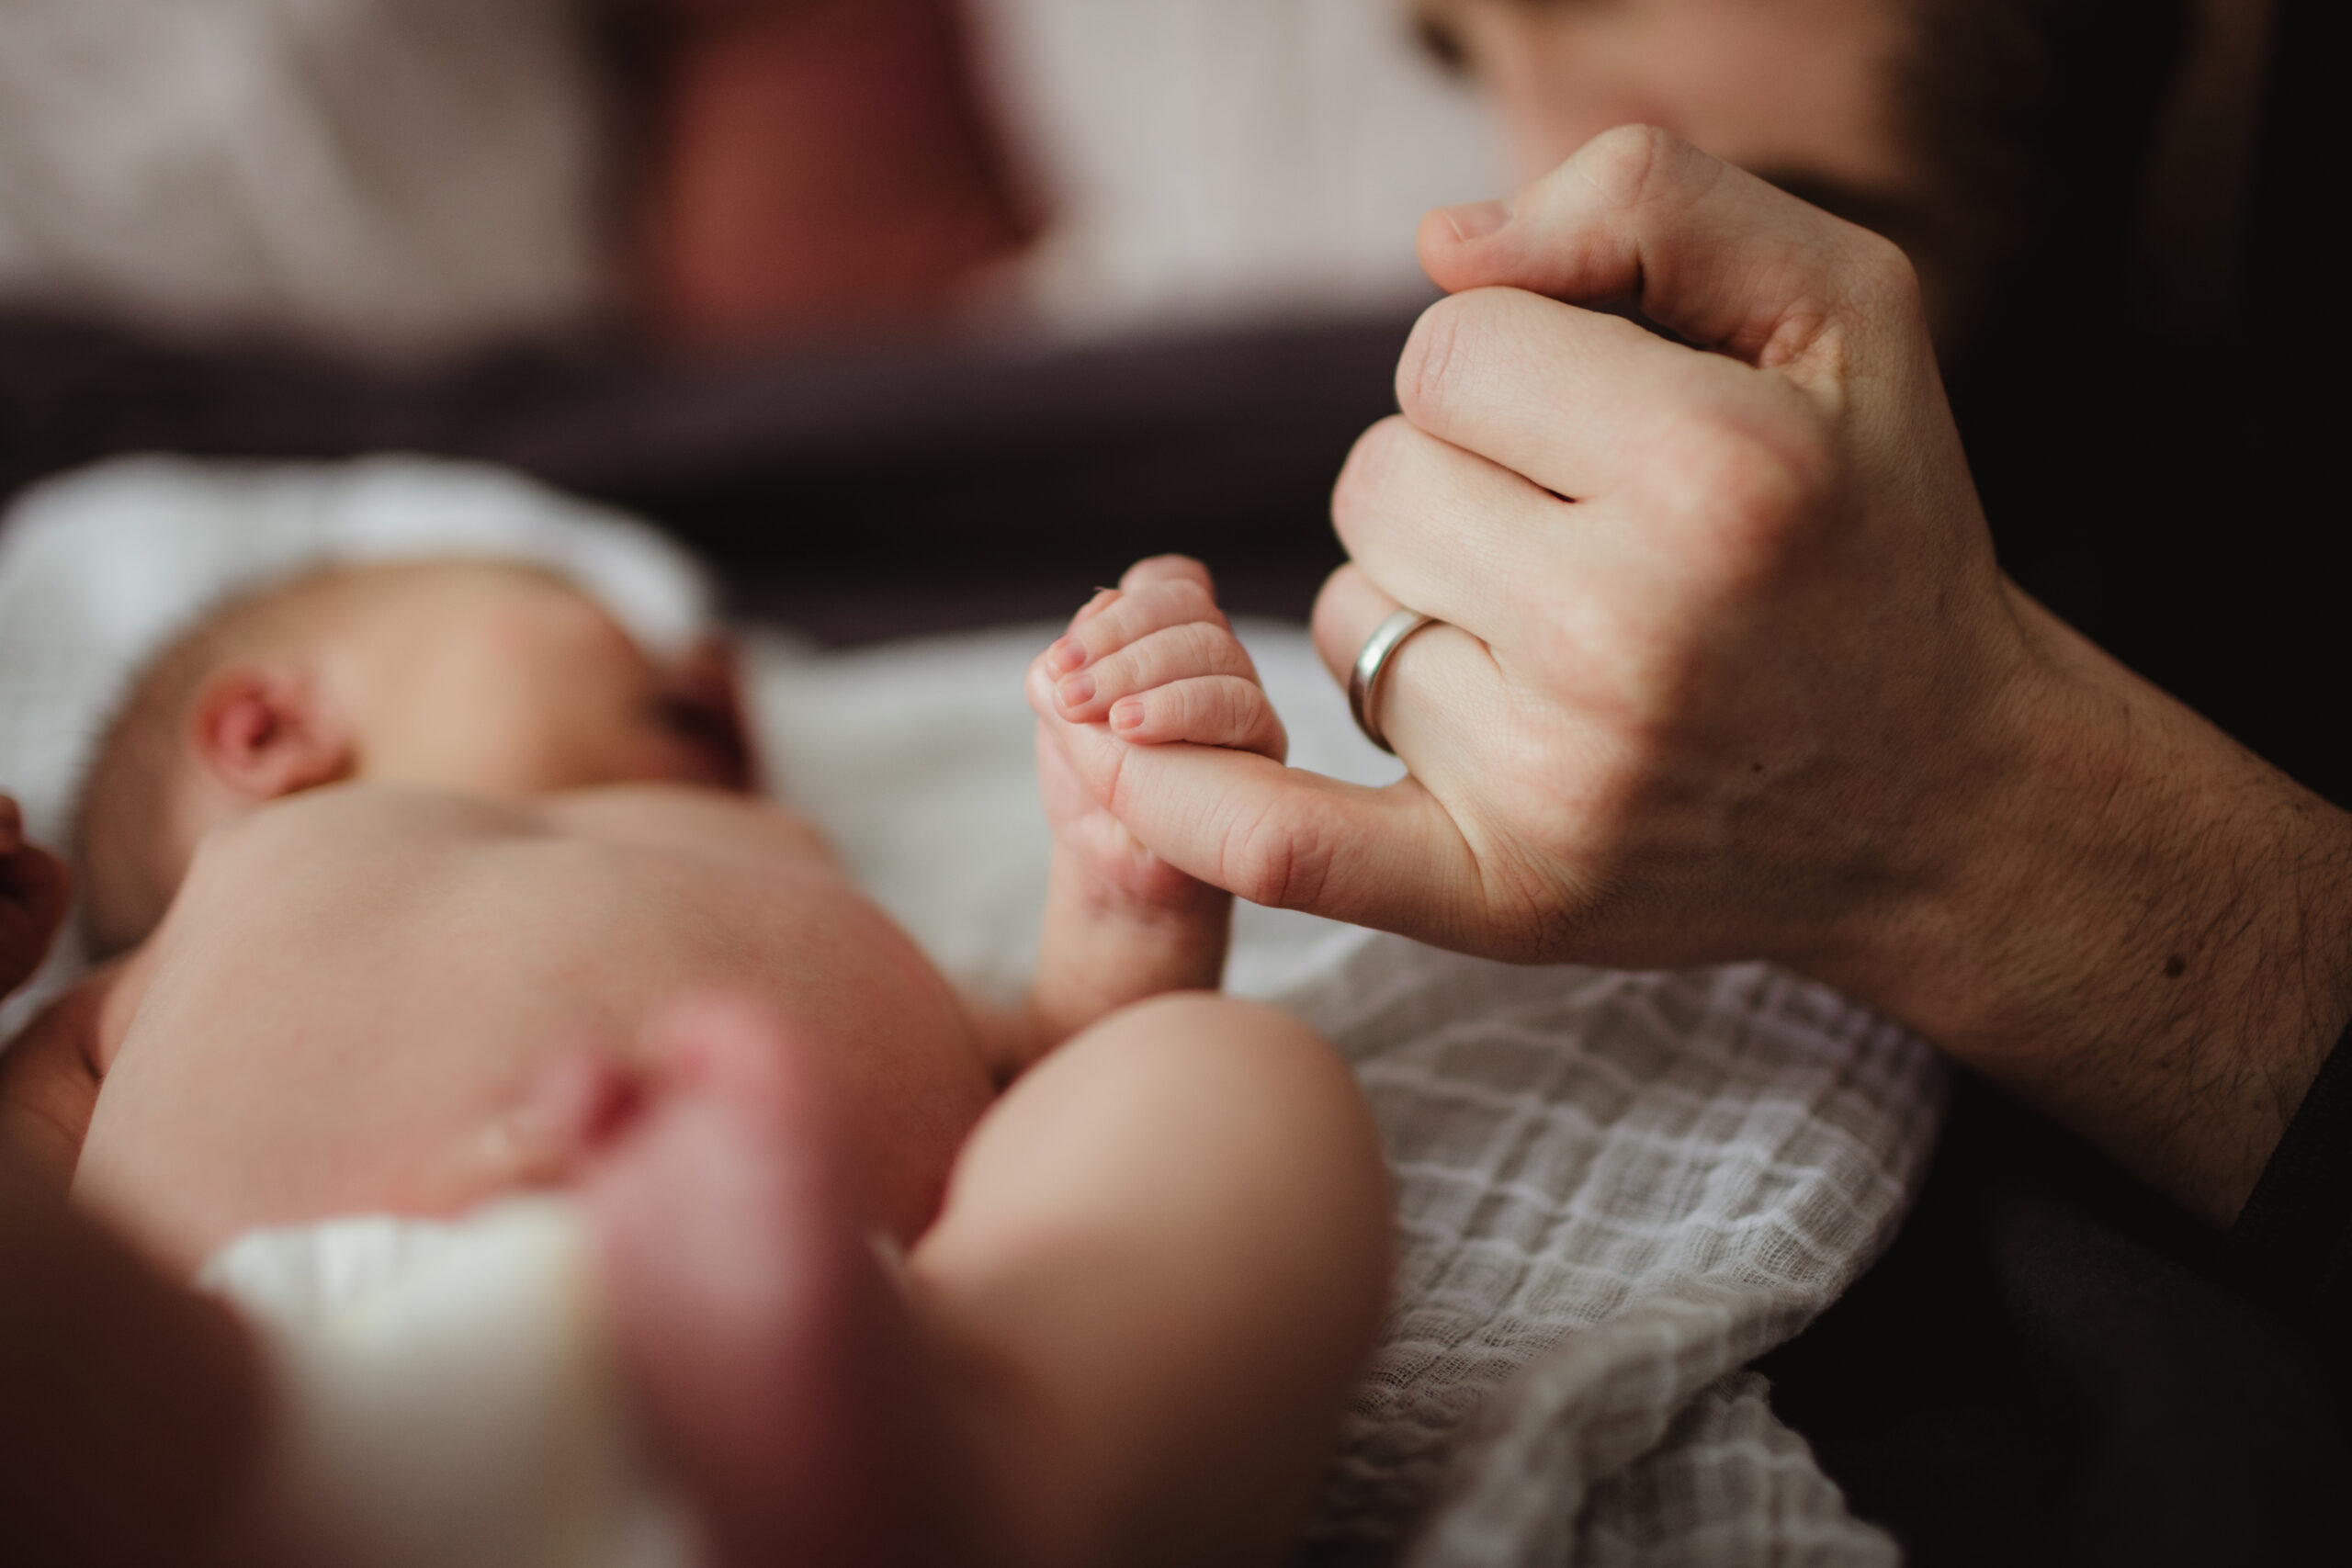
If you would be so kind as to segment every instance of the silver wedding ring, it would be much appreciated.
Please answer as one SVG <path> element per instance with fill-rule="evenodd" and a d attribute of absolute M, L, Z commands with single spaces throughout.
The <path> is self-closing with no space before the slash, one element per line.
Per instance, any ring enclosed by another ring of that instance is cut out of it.
<path fill-rule="evenodd" d="M 1409 609 L 1399 609 L 1384 619 L 1366 640 L 1351 672 L 1348 693 L 1351 716 L 1365 737 L 1382 750 L 1394 754 L 1378 718 L 1378 702 L 1385 668 L 1397 649 L 1418 631 L 1434 623 L 1436 618 Z"/>

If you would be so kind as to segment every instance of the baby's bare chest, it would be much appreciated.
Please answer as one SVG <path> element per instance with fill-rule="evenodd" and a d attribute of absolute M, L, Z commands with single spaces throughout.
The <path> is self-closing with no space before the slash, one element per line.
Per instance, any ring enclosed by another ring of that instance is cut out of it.
<path fill-rule="evenodd" d="M 839 1082 L 850 1112 L 866 1126 L 884 1189 L 934 1186 L 989 1092 L 956 995 L 912 943 L 821 858 L 774 838 L 683 843 L 655 821 L 639 835 L 484 831 L 482 824 L 424 822 L 386 836 L 243 846 L 192 875 L 98 1098 L 76 1184 L 187 1264 L 251 1227 L 353 1212 L 447 1213 L 503 1189 L 502 1127 L 554 1054 L 584 1049 L 631 1056 L 648 1017 L 676 997 L 715 990 L 745 996 L 787 1020 Z"/>

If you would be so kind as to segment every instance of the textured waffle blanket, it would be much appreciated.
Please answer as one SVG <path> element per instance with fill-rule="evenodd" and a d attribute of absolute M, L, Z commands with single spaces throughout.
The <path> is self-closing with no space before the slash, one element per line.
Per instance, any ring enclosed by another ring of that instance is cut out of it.
<path fill-rule="evenodd" d="M 1899 1220 L 1930 1149 L 1941 1099 L 1941 1068 L 1927 1046 L 1826 990 L 1758 964 L 1661 975 L 1504 967 L 1378 936 L 1283 998 L 1337 1041 L 1355 1064 L 1384 1131 L 1399 1192 L 1401 1267 L 1395 1319 L 1350 1416 L 1345 1444 L 1310 1531 L 1306 1559 L 1320 1563 L 1383 1563 L 1403 1554 L 1417 1568 L 1476 1564 L 1893 1563 L 1889 1539 L 1851 1518 L 1801 1440 L 1769 1412 L 1762 1379 L 1739 1369 L 1818 1313 L 1875 1254 Z"/>

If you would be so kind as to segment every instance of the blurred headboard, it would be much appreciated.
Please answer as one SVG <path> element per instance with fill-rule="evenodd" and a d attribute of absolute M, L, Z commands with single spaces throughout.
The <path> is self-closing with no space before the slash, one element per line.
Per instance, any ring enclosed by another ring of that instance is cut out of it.
<path fill-rule="evenodd" d="M 740 599 L 835 642 L 1062 611 L 1139 554 L 1181 548 L 1217 567 L 1238 609 L 1302 615 L 1318 578 L 1340 558 L 1328 526 L 1328 491 L 1354 435 L 1394 408 L 1392 371 L 1411 321 L 1403 315 L 1054 345 L 1010 336 L 848 342 L 716 360 L 666 359 L 613 342 L 521 348 L 430 372 L 382 372 L 276 347 L 185 347 L 148 341 L 85 320 L 0 315 L 0 500 L 44 475 L 121 452 L 163 449 L 211 457 L 322 458 L 392 448 L 493 460 L 661 521 L 720 564 Z"/>

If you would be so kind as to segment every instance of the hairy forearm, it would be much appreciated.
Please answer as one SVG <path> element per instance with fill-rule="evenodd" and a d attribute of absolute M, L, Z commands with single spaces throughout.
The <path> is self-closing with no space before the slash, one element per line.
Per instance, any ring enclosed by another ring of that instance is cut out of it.
<path fill-rule="evenodd" d="M 2259 761 L 2191 712 L 2139 681 L 2021 596 L 2018 610 L 2039 658 L 2030 677 L 2009 694 L 1973 801 L 1951 813 L 1933 874 L 1829 968 L 1831 975 L 2081 1134 L 2192 1211 L 2219 1224 L 2235 1217 L 2352 1010 L 2352 819 Z"/>

